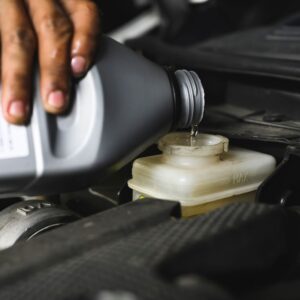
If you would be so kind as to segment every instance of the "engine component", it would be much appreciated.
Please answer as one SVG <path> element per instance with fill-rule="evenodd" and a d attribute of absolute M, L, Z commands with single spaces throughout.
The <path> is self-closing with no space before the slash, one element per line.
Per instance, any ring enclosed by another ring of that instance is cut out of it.
<path fill-rule="evenodd" d="M 13 245 L 17 242 L 22 241 L 29 240 L 42 233 L 74 221 L 79 218 L 77 215 L 70 211 L 60 207 L 53 203 L 43 200 L 28 200 L 16 203 L 8 207 L 0 212 L 0 250 L 5 249 Z"/>
<path fill-rule="evenodd" d="M 258 190 L 255 201 L 268 204 L 275 204 L 290 207 L 290 206 L 299 208 L 299 196 L 300 194 L 298 174 L 300 163 L 300 148 L 297 146 L 288 146 L 287 150 L 284 158 L 275 171 L 272 175 L 265 180 Z"/>
<path fill-rule="evenodd" d="M 181 202 L 183 216 L 190 216 L 205 212 L 235 201 L 253 201 L 255 197 L 255 192 L 261 183 L 275 169 L 276 161 L 272 156 L 240 148 L 232 148 L 228 153 L 228 139 L 222 136 L 202 134 L 191 136 L 187 133 L 172 133 L 161 139 L 159 143 L 159 150 L 164 151 L 162 155 L 148 157 L 137 159 L 133 166 L 133 179 L 128 183 L 134 192 L 134 200 L 144 197 L 149 197 Z"/>

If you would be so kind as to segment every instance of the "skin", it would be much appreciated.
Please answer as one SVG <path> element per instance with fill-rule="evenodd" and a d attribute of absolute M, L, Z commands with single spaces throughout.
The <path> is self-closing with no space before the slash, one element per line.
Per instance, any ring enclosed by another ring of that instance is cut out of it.
<path fill-rule="evenodd" d="M 5 119 L 11 124 L 23 124 L 27 122 L 30 114 L 32 96 L 33 74 L 35 58 L 38 58 L 40 77 L 40 88 L 43 105 L 46 111 L 53 114 L 59 114 L 64 112 L 68 106 L 71 77 L 83 77 L 92 64 L 96 51 L 99 38 L 100 24 L 99 11 L 94 1 L 90 0 L 0 0 L 1 71 L 2 97 L 2 109 Z"/>

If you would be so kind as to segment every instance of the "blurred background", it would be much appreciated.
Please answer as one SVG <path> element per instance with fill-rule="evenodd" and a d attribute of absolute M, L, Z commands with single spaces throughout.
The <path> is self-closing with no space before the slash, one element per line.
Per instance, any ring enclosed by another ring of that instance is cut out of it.
<path fill-rule="evenodd" d="M 98 0 L 102 13 L 103 33 L 109 33 L 114 32 L 118 27 L 131 24 L 132 33 L 128 33 L 130 38 L 146 33 L 159 35 L 162 39 L 170 41 L 180 44 L 188 44 L 206 39 L 226 33 L 253 27 L 272 24 L 294 13 L 300 9 L 300 2 L 296 0 L 276 1 L 268 0 L 169 0 Z"/>

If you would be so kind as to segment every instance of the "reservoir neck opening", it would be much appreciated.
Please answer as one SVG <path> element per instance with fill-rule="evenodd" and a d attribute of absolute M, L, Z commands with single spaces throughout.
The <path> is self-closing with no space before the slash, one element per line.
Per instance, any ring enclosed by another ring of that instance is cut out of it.
<path fill-rule="evenodd" d="M 175 161 L 179 164 L 186 164 L 188 165 L 196 161 L 200 163 L 211 163 L 216 162 L 220 159 L 221 155 L 228 151 L 229 141 L 227 138 L 218 135 L 200 134 L 196 136 L 191 136 L 189 132 L 175 132 L 167 135 L 160 140 L 158 146 L 163 153 L 164 160 L 171 162 L 175 162 Z"/>

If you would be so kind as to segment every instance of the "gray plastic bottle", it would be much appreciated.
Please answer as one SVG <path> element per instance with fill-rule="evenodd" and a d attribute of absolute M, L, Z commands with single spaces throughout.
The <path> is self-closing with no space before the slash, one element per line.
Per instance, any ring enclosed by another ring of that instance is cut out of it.
<path fill-rule="evenodd" d="M 1 117 L 0 124 L 0 191 L 1 197 L 12 195 L 21 195 L 50 194 L 75 190 L 86 187 L 94 181 L 123 166 L 163 135 L 173 129 L 180 128 L 187 128 L 200 122 L 203 116 L 204 104 L 204 95 L 201 82 L 195 73 L 182 70 L 170 75 L 163 69 L 123 46 L 107 38 L 103 38 L 98 61 L 86 76 L 74 89 L 74 97 L 69 113 L 63 116 L 55 116 L 45 113 L 41 105 L 38 83 L 35 92 L 33 114 L 29 125 L 22 127 L 8 125 Z"/>

